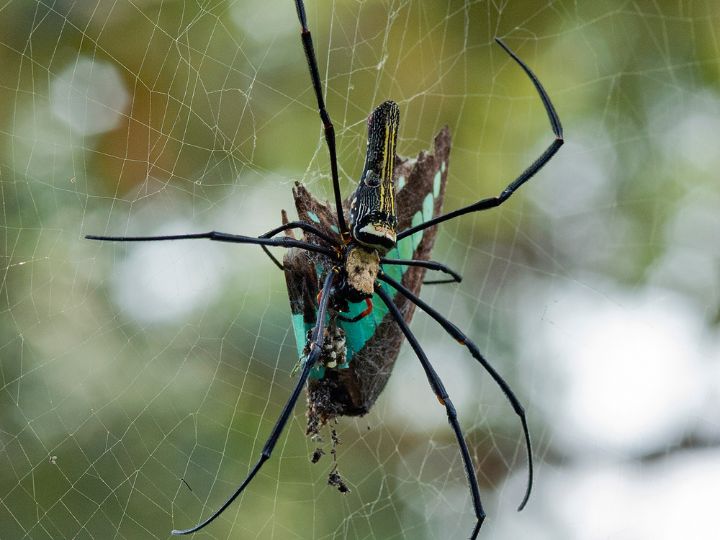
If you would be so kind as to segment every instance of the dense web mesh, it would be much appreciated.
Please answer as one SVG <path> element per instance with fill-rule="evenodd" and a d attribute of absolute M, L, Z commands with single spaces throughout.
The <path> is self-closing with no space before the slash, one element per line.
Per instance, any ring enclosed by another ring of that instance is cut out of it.
<path fill-rule="evenodd" d="M 519 422 L 502 395 L 462 347 L 419 312 L 412 325 L 455 401 L 477 471 L 488 518 L 481 539 L 714 538 L 713 504 L 720 465 L 718 418 L 720 289 L 720 235 L 717 135 L 720 125 L 720 10 L 716 2 L 475 2 L 308 0 L 308 15 L 331 116 L 336 126 L 342 186 L 347 195 L 363 165 L 367 114 L 380 102 L 392 98 L 401 106 L 400 154 L 416 156 L 446 123 L 453 134 L 446 210 L 498 193 L 549 144 L 553 135 L 531 82 L 492 40 L 499 35 L 535 70 L 559 110 L 568 142 L 552 162 L 502 208 L 445 223 L 438 234 L 434 257 L 464 274 L 463 284 L 425 287 L 422 296 L 466 332 L 508 380 L 527 409 L 536 450 L 536 491 L 524 513 L 516 513 L 528 469 Z M 300 41 L 294 5 L 288 0 L 112 0 L 6 0 L 0 4 L 0 271 L 0 538 L 163 538 L 210 515 L 247 475 L 294 384 L 292 372 L 297 360 L 283 276 L 257 248 L 200 241 L 115 245 L 84 240 L 85 234 L 150 235 L 216 230 L 257 236 L 280 223 L 280 209 L 293 210 L 291 186 L 300 179 L 319 197 L 331 198 L 329 163 Z M 333 463 L 330 432 L 319 442 L 306 439 L 302 400 L 269 462 L 241 498 L 201 534 L 214 538 L 464 538 L 472 531 L 472 505 L 456 441 L 412 351 L 404 346 L 389 385 L 369 415 L 338 422 L 337 465 L 351 492 L 342 496 L 326 480 Z M 327 454 L 315 465 L 309 459 L 319 445 Z"/>

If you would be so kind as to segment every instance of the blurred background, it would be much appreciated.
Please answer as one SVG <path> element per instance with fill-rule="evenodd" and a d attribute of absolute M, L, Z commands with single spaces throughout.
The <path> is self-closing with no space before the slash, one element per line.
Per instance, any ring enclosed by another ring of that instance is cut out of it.
<path fill-rule="evenodd" d="M 526 408 L 536 449 L 536 486 L 526 510 L 517 514 L 528 469 L 519 422 L 497 388 L 463 349 L 419 312 L 412 323 L 456 403 L 476 467 L 488 516 L 481 539 L 717 539 L 715 516 L 720 463 L 720 242 L 720 85 L 720 7 L 716 1 L 462 2 L 308 0 L 308 14 L 337 137 L 343 189 L 349 194 L 364 160 L 366 115 L 380 102 L 392 97 L 403 111 L 398 152 L 415 157 L 447 123 L 453 135 L 446 210 L 497 193 L 549 145 L 553 137 L 541 104 L 526 76 L 492 40 L 499 35 L 535 70 L 553 100 L 564 124 L 567 143 L 545 169 L 500 209 L 455 220 L 442 226 L 433 256 L 463 273 L 463 284 L 425 287 L 423 297 L 466 331 L 507 379 Z M 330 197 L 328 161 L 298 34 L 296 14 L 290 0 L 7 0 L 0 7 L 0 270 L 0 536 L 4 538 L 167 538 L 171 529 L 189 527 L 220 506 L 253 464 L 295 381 L 290 374 L 297 360 L 283 275 L 256 248 L 197 241 L 124 245 L 87 241 L 85 234 L 148 235 L 216 230 L 257 235 L 279 224 L 282 207 L 294 214 L 290 186 L 301 179 L 320 197 Z M 343 496 L 325 482 L 332 463 L 329 453 L 314 466 L 308 459 L 318 444 L 305 438 L 304 403 L 300 403 L 272 458 L 244 495 L 198 537 L 304 539 L 466 538 L 473 525 L 472 507 L 456 442 L 415 358 L 404 346 L 388 387 L 369 416 L 339 421 L 338 468 L 352 492 Z"/>

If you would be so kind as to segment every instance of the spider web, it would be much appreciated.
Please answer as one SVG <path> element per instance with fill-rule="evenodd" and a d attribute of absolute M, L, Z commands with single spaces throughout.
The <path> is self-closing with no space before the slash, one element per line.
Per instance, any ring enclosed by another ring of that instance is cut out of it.
<path fill-rule="evenodd" d="M 492 41 L 499 35 L 535 70 L 558 108 L 569 142 L 541 173 L 500 209 L 446 223 L 438 235 L 434 257 L 463 273 L 463 284 L 426 287 L 422 296 L 464 330 L 512 385 L 529 414 L 537 468 L 535 493 L 524 513 L 516 514 L 528 468 L 518 421 L 503 396 L 465 351 L 419 312 L 412 324 L 456 404 L 478 474 L 488 518 L 481 539 L 714 538 L 714 481 L 720 471 L 717 405 L 720 390 L 719 204 L 717 134 L 720 127 L 720 15 L 716 2 L 365 2 L 308 0 L 308 15 L 335 129 L 343 188 L 348 193 L 364 159 L 365 119 L 375 104 L 392 97 L 403 111 L 398 151 L 410 157 L 429 147 L 435 133 L 446 123 L 454 135 L 445 208 L 452 209 L 499 192 L 553 140 L 546 116 L 529 80 Z M 292 211 L 291 186 L 299 178 L 320 196 L 331 198 L 328 161 L 291 1 L 6 0 L 0 4 L 0 185 L 3 257 L 0 358 L 0 538 L 160 538 L 205 518 L 225 500 L 253 465 L 294 383 L 295 349 L 283 276 L 257 248 L 198 242 L 115 245 L 84 241 L 84 234 L 149 235 L 215 230 L 257 235 L 279 224 L 281 207 Z M 329 433 L 321 442 L 307 440 L 301 402 L 270 460 L 242 497 L 200 535 L 216 538 L 464 538 L 473 528 L 472 507 L 457 444 L 416 360 L 404 346 L 388 387 L 369 416 L 339 422 L 338 469 L 352 492 L 343 496 L 325 482 L 333 463 Z M 327 453 L 316 465 L 308 460 L 318 445 Z"/>

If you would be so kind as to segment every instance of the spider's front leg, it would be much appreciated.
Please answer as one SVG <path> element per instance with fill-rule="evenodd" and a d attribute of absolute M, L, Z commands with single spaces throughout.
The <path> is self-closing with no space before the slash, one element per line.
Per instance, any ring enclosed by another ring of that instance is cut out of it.
<path fill-rule="evenodd" d="M 487 210 L 499 206 L 507 200 L 515 191 L 532 177 L 551 159 L 564 143 L 562 126 L 558 115 L 547 93 L 537 77 L 529 67 L 508 47 L 497 37 L 496 41 L 523 70 L 531 80 L 542 102 L 549 120 L 555 139 L 539 157 L 514 180 L 497 196 L 483 199 L 465 207 L 444 214 L 398 233 L 397 237 L 398 241 L 417 232 L 437 224 L 471 212 Z"/>
<path fill-rule="evenodd" d="M 228 243 L 249 244 L 265 246 L 272 246 L 290 248 L 295 247 L 323 254 L 330 257 L 334 256 L 333 251 L 324 247 L 286 237 L 276 239 L 272 238 L 253 237 L 220 232 L 216 231 L 210 231 L 203 233 L 196 233 L 172 235 L 148 236 L 120 236 L 86 235 L 85 238 L 90 240 L 120 242 L 139 242 L 162 241 L 170 241 L 194 239 L 205 239 Z"/>
<path fill-rule="evenodd" d="M 335 138 L 335 130 L 325 104 L 316 56 L 314 50 L 311 34 L 309 29 L 303 0 L 295 0 L 297 14 L 301 27 L 301 39 L 304 50 L 314 92 L 316 97 L 319 115 L 323 124 L 324 134 L 329 153 L 334 195 L 339 229 L 342 235 L 346 234 L 348 230 L 343 211 L 342 199 L 340 191 Z"/>

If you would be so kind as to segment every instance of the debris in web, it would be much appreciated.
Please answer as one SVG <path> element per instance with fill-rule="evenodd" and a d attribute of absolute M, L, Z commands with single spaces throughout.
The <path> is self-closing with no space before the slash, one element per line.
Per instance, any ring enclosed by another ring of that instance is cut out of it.
<path fill-rule="evenodd" d="M 328 476 L 328 485 L 336 487 L 340 493 L 347 493 L 351 491 L 345 483 L 342 477 L 338 471 L 337 456 L 337 447 L 341 442 L 335 429 L 331 427 L 331 434 L 332 446 L 331 453 L 333 460 L 333 467 Z"/>
<path fill-rule="evenodd" d="M 323 449 L 319 447 L 314 450 L 314 451 L 310 459 L 311 463 L 316 464 L 321 458 L 325 453 Z"/>

